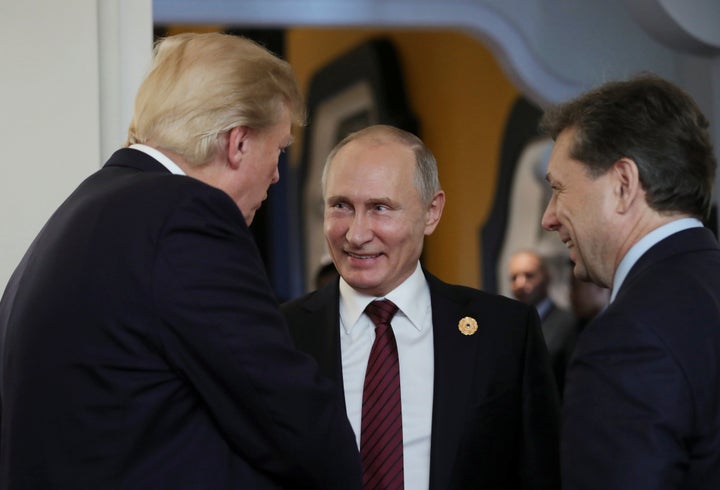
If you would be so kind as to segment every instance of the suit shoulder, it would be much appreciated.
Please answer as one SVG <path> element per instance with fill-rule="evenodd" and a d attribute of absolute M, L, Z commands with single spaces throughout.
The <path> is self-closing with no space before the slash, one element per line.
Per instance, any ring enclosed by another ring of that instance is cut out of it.
<path fill-rule="evenodd" d="M 337 281 L 333 281 L 319 289 L 307 293 L 297 298 L 285 302 L 281 304 L 281 309 L 284 314 L 289 317 L 300 312 L 312 312 L 329 306 L 330 302 L 338 300 L 338 294 L 333 292 L 337 290 Z"/>
<path fill-rule="evenodd" d="M 280 306 L 283 313 L 286 314 L 293 312 L 300 308 L 300 305 L 304 304 L 307 300 L 315 295 L 316 291 L 312 291 L 301 296 L 284 302 Z"/>
<path fill-rule="evenodd" d="M 500 318 L 526 318 L 536 313 L 533 307 L 524 304 L 516 300 L 499 294 L 491 293 L 475 288 L 462 285 L 446 283 L 433 278 L 430 282 L 431 294 L 437 299 L 444 298 L 459 305 L 463 308 L 485 316 L 490 309 L 493 316 Z"/>
<path fill-rule="evenodd" d="M 106 166 L 96 172 L 83 181 L 69 198 L 68 202 L 82 202 L 91 206 L 120 206 L 127 210 L 134 209 L 141 210 L 141 215 L 145 216 L 149 212 L 172 211 L 183 205 L 204 204 L 220 209 L 225 208 L 230 209 L 237 208 L 231 197 L 221 190 L 189 176 L 173 175 L 166 172 L 149 172 L 126 167 Z"/>

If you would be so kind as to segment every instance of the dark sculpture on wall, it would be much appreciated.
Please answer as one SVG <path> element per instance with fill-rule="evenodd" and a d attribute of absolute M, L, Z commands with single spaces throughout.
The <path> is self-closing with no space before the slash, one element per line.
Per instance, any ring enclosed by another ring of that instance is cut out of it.
<path fill-rule="evenodd" d="M 308 97 L 308 125 L 303 138 L 303 151 L 299 179 L 302 191 L 301 205 L 298 220 L 302 223 L 305 284 L 307 289 L 311 288 L 315 273 L 328 259 L 322 227 L 323 217 L 323 205 L 320 179 L 326 156 L 334 145 L 349 133 L 372 124 L 389 124 L 417 133 L 418 123 L 407 102 L 400 62 L 394 46 L 390 40 L 381 37 L 363 43 L 321 68 L 311 79 Z"/>
<path fill-rule="evenodd" d="M 556 302 L 563 306 L 568 304 L 567 287 L 570 272 L 567 251 L 555 235 L 542 229 L 541 218 L 549 198 L 549 187 L 545 180 L 547 162 L 553 141 L 538 134 L 538 124 L 543 111 L 524 97 L 520 97 L 513 105 L 506 124 L 501 149 L 499 175 L 491 212 L 481 231 L 482 289 L 510 296 L 507 274 L 509 256 L 518 249 L 533 248 L 549 259 L 553 280 L 550 293 Z"/>

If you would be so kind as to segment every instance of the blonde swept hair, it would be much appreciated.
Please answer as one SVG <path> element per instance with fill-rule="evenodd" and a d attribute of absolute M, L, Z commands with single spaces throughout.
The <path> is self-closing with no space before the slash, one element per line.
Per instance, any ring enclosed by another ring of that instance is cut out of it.
<path fill-rule="evenodd" d="M 136 96 L 133 115 L 128 131 L 127 146 L 136 143 L 148 144 L 181 155 L 189 165 L 200 166 L 210 161 L 216 156 L 230 129 L 239 125 L 262 130 L 279 122 L 284 105 L 288 107 L 294 124 L 303 125 L 305 121 L 304 104 L 297 80 L 289 64 L 255 42 L 239 36 L 219 33 L 185 33 L 164 38 L 156 43 L 150 72 L 141 85 Z"/>

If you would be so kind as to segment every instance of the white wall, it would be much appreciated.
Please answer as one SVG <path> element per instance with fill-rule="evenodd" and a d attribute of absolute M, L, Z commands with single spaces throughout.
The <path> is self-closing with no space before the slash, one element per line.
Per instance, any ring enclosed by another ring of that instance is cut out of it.
<path fill-rule="evenodd" d="M 144 73 L 150 55 L 152 40 L 152 0 L 0 0 L 0 138 L 0 291 L 4 287 L 27 247 L 54 210 L 80 181 L 100 166 L 105 154 L 101 142 L 114 140 L 116 146 L 123 140 L 128 115 L 119 111 L 120 106 L 130 106 L 138 82 L 136 72 Z M 108 83 L 108 75 L 120 73 L 121 62 L 141 69 L 129 72 L 131 80 L 115 77 Z M 115 136 L 104 133 L 105 121 L 113 121 Z M 101 18 L 107 29 L 99 29 Z"/>

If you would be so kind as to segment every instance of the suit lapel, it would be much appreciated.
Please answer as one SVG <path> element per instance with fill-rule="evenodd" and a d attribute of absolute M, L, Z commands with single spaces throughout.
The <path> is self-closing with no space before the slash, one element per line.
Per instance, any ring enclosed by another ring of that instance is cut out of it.
<path fill-rule="evenodd" d="M 470 336 L 462 335 L 457 326 L 463 317 L 470 316 L 470 312 L 464 310 L 464 302 L 453 295 L 448 285 L 440 281 L 429 273 L 425 272 L 431 292 L 434 346 L 434 380 L 433 413 L 431 443 L 430 488 L 442 488 L 450 481 L 455 458 L 463 433 L 465 416 L 473 383 L 473 377 L 477 375 L 475 370 L 478 342 Z"/>

